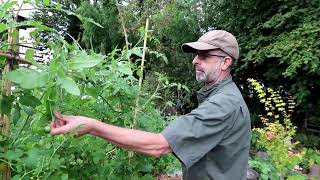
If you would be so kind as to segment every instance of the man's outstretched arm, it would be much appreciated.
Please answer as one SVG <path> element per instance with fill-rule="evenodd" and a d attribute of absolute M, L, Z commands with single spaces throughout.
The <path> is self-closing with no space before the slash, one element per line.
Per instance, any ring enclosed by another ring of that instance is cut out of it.
<path fill-rule="evenodd" d="M 75 132 L 79 134 L 91 134 L 103 138 L 112 143 L 116 145 L 130 150 L 147 154 L 158 157 L 166 153 L 172 152 L 172 151 L 166 139 L 160 134 L 143 131 L 132 129 L 124 128 L 107 124 L 94 119 L 89 118 L 81 116 L 66 116 L 55 113 L 55 120 L 51 124 L 51 134 L 56 135 L 61 134 L 65 134 L 71 132 Z"/>

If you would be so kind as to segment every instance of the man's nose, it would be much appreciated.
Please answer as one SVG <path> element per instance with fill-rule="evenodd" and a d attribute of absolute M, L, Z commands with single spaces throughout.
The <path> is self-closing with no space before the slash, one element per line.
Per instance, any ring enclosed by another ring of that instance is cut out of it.
<path fill-rule="evenodd" d="M 199 57 L 198 59 L 198 55 L 196 55 L 193 60 L 192 63 L 194 65 L 201 63 L 200 62 Z"/>

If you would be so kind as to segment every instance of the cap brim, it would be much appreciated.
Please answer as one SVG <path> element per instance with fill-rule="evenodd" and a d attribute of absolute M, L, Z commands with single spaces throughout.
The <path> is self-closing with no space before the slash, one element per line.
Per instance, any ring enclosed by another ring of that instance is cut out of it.
<path fill-rule="evenodd" d="M 183 52 L 190 53 L 194 53 L 198 50 L 208 50 L 219 49 L 219 47 L 214 46 L 210 44 L 203 42 L 192 42 L 188 43 L 184 43 L 181 48 L 182 48 Z"/>

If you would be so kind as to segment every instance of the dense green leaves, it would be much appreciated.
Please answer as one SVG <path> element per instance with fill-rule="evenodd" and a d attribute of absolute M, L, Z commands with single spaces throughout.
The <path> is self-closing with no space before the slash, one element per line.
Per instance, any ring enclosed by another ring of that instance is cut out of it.
<path fill-rule="evenodd" d="M 39 71 L 31 69 L 23 68 L 21 68 L 10 72 L 7 74 L 7 78 L 11 81 L 20 85 L 22 88 L 27 89 L 32 89 L 37 87 L 41 87 L 45 85 L 48 81 L 48 74 L 47 72 Z"/>
<path fill-rule="evenodd" d="M 154 171 L 163 171 L 168 162 L 172 162 L 174 159 L 164 158 L 160 167 L 158 160 L 148 157 L 135 155 L 130 161 L 135 162 L 128 166 L 128 152 L 97 138 L 86 136 L 77 139 L 68 136 L 54 137 L 48 134 L 48 127 L 52 118 L 52 112 L 57 110 L 67 114 L 87 116 L 124 127 L 130 127 L 132 123 L 132 112 L 138 92 L 138 83 L 133 76 L 133 70 L 140 68 L 129 62 L 131 55 L 137 57 L 143 56 L 141 48 L 135 48 L 121 51 L 116 49 L 107 56 L 100 55 L 93 52 L 88 53 L 77 46 L 63 42 L 55 44 L 50 44 L 53 54 L 48 65 L 36 64 L 27 68 L 21 67 L 7 74 L 6 78 L 15 83 L 14 95 L 8 99 L 3 99 L 3 104 L 12 106 L 4 106 L 6 113 L 11 114 L 11 120 L 14 125 L 11 129 L 13 133 L 9 140 L 10 145 L 8 155 L 4 155 L 0 151 L 0 156 L 18 162 L 12 166 L 15 170 L 12 174 L 14 180 L 23 177 L 27 179 L 38 177 L 45 179 L 66 179 L 79 177 L 79 168 L 83 178 L 102 179 L 106 177 L 125 179 L 129 177 L 143 177 L 147 179 L 151 177 Z M 139 111 L 138 122 L 142 125 L 138 128 L 159 132 L 165 124 L 158 110 L 153 106 L 152 101 L 155 96 L 150 96 L 149 92 L 142 92 L 141 102 L 145 107 Z M 28 59 L 33 60 L 33 51 L 27 52 Z M 22 149 L 24 153 L 20 154 L 15 153 L 17 149 Z"/>

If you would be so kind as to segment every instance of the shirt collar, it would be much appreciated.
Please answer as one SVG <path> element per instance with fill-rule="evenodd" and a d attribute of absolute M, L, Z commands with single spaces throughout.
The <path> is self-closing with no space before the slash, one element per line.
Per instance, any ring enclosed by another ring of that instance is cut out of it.
<path fill-rule="evenodd" d="M 227 84 L 228 84 L 233 81 L 231 76 L 229 76 L 227 77 L 216 84 L 212 85 L 209 89 L 207 89 L 204 87 L 203 87 L 198 91 L 197 92 L 197 96 L 199 103 L 201 103 L 207 99 L 211 94 L 215 94 L 223 87 Z"/>

